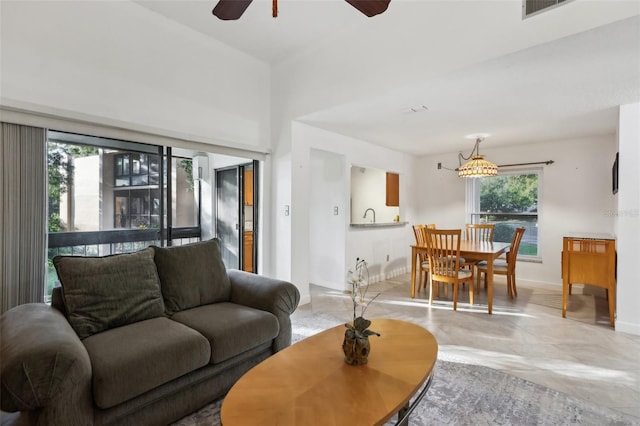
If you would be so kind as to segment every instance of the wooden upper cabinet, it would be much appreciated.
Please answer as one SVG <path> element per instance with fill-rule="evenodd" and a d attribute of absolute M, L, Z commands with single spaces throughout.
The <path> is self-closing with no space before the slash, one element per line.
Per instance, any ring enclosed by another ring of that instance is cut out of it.
<path fill-rule="evenodd" d="M 386 206 L 399 206 L 399 174 L 395 173 L 387 172 L 386 175 Z"/>
<path fill-rule="evenodd" d="M 244 205 L 251 206 L 253 205 L 253 170 L 244 170 Z"/>

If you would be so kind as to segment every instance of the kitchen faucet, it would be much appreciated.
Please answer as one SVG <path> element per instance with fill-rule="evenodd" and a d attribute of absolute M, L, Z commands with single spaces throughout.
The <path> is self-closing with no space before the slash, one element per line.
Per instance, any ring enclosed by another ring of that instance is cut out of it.
<path fill-rule="evenodd" d="M 375 210 L 372 208 L 367 208 L 364 213 L 363 218 L 366 218 L 369 211 L 372 211 L 373 215 L 373 219 L 372 223 L 375 223 Z"/>

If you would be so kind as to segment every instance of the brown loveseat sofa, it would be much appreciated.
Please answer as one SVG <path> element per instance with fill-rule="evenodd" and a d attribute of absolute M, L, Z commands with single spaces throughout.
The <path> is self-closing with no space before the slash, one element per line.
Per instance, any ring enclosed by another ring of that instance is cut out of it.
<path fill-rule="evenodd" d="M 4 412 L 21 412 L 13 420 L 21 424 L 52 425 L 158 425 L 170 423 L 224 395 L 241 375 L 253 366 L 291 343 L 291 315 L 299 303 L 299 291 L 290 283 L 234 270 L 226 271 L 221 259 L 218 241 L 214 239 L 206 242 L 168 248 L 151 247 L 135 253 L 101 257 L 56 257 L 54 261 L 62 286 L 55 291 L 52 306 L 44 304 L 25 304 L 7 311 L 0 320 L 1 407 Z"/>

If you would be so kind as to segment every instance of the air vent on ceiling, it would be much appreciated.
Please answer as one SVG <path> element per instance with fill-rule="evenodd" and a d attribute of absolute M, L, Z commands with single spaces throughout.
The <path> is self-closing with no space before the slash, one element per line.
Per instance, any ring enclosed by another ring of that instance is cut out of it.
<path fill-rule="evenodd" d="M 525 18 L 556 7 L 571 0 L 523 0 L 523 18 Z"/>

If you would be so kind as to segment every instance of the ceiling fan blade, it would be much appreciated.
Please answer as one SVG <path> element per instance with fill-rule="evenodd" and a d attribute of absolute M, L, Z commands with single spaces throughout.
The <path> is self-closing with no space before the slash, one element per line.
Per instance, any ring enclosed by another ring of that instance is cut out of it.
<path fill-rule="evenodd" d="M 391 0 L 346 0 L 348 3 L 368 17 L 371 17 L 382 13 L 386 11 Z"/>
<path fill-rule="evenodd" d="M 222 20 L 236 20 L 240 18 L 250 4 L 251 4 L 252 0 L 219 0 L 212 12 L 215 16 Z"/>

